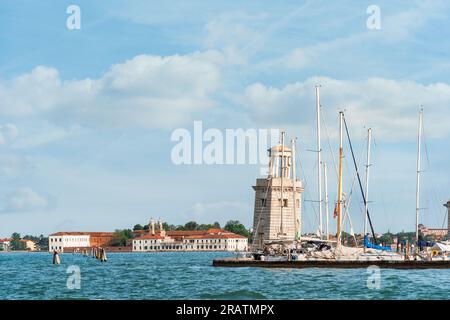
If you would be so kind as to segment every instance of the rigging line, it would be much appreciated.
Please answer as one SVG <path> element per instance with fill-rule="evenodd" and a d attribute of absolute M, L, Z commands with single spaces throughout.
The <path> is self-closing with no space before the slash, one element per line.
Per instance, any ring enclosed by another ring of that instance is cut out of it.
<path fill-rule="evenodd" d="M 352 142 L 351 142 L 348 128 L 345 116 L 343 118 L 348 140 L 352 155 L 352 158 L 354 163 L 355 169 L 357 173 L 360 189 L 364 202 L 365 206 L 367 203 L 367 201 L 365 196 L 364 191 L 359 173 L 358 166 L 356 162 L 355 156 L 354 154 Z M 372 232 L 373 238 L 374 243 L 377 244 L 377 240 L 375 234 L 371 218 L 369 212 L 369 210 L 367 210 L 367 216 L 370 227 Z"/>
<path fill-rule="evenodd" d="M 338 170 L 337 166 L 336 159 L 333 149 L 331 146 L 330 137 L 328 129 L 328 127 L 325 120 L 323 116 L 322 117 L 322 121 L 325 128 L 326 133 L 327 137 L 327 143 L 331 153 L 332 157 L 333 166 L 335 170 L 336 177 L 338 177 Z"/>
<path fill-rule="evenodd" d="M 440 228 L 444 229 L 446 220 L 448 220 L 448 210 L 446 207 L 445 211 L 444 218 L 442 225 L 442 227 Z"/>
<path fill-rule="evenodd" d="M 305 173 L 304 169 L 301 163 L 303 162 L 301 161 L 300 160 L 301 154 L 300 147 L 298 151 L 297 154 L 296 154 L 299 160 L 299 166 L 301 173 L 302 174 L 304 178 L 304 182 L 305 182 L 303 186 L 304 188 L 304 193 L 306 197 L 311 198 L 307 187 L 308 183 L 307 177 Z M 304 214 L 302 214 L 302 219 L 304 219 L 306 226 L 307 224 L 310 228 L 312 226 L 311 222 L 309 220 L 308 215 Z M 314 213 L 314 217 L 316 216 L 315 207 L 313 206 L 312 205 Z M 305 212 L 303 213 L 306 213 L 306 209 Z"/>
<path fill-rule="evenodd" d="M 422 131 L 423 143 L 425 150 L 426 157 L 427 161 L 428 169 L 432 168 L 431 167 L 429 155 L 428 149 L 427 138 L 425 131 L 423 123 L 422 124 Z"/>
<path fill-rule="evenodd" d="M 268 182 L 265 192 L 264 199 L 264 206 L 262 203 L 261 208 L 259 215 L 259 218 L 256 226 L 254 232 L 253 236 L 253 240 L 256 240 L 256 234 L 259 228 L 260 223 L 262 219 L 262 212 L 266 204 L 265 201 L 266 203 L 269 188 L 272 184 L 272 179 L 268 179 L 267 178 Z"/>
<path fill-rule="evenodd" d="M 428 144 L 428 140 L 427 135 L 425 131 L 424 124 L 422 124 L 423 142 L 426 158 L 427 159 L 428 171 L 432 171 L 432 169 L 429 151 Z M 431 185 L 428 190 L 428 191 L 431 195 L 433 202 L 433 210 L 431 211 L 436 212 L 436 213 L 440 211 L 440 208 L 438 208 L 438 204 L 439 202 L 436 190 L 435 191 L 434 185 Z M 437 216 L 433 215 L 434 219 L 438 220 Z"/>
<path fill-rule="evenodd" d="M 308 188 L 306 188 L 306 183 L 304 187 L 305 191 L 304 192 L 306 197 L 310 199 L 314 199 L 311 196 L 311 195 Z M 312 203 L 312 207 L 314 214 L 315 219 L 317 219 L 318 213 L 314 205 Z M 313 168 L 312 172 L 316 170 L 317 163 Z M 301 165 L 300 169 L 303 173 L 303 168 Z M 314 221 L 319 221 L 317 220 L 316 220 Z M 306 175 L 305 176 L 306 178 Z"/>
<path fill-rule="evenodd" d="M 350 203 L 353 193 L 357 178 L 357 174 L 355 173 L 353 178 L 351 188 L 348 196 L 345 201 L 344 206 L 346 209 L 345 213 L 344 214 L 344 220 L 345 222 L 345 217 L 348 216 L 350 228 L 353 230 L 350 213 L 349 211 L 350 207 Z M 364 145 L 361 151 L 360 162 L 360 164 L 363 160 L 364 154 Z M 358 202 L 360 209 L 363 210 L 359 201 Z M 365 207 L 363 212 L 364 214 L 365 212 Z"/>
<path fill-rule="evenodd" d="M 345 215 L 348 215 L 349 221 L 351 225 L 351 219 L 349 211 L 350 207 L 350 203 L 353 193 L 354 189 L 357 179 L 357 174 L 355 173 L 353 178 L 351 188 L 348 196 L 345 202 L 346 210 L 345 214 L 344 215 L 344 221 L 345 219 Z M 360 158 L 361 156 L 360 164 L 363 160 L 364 154 L 364 148 L 362 148 L 361 154 Z M 365 213 L 365 208 L 363 209 L 359 201 L 358 202 L 359 206 L 362 212 Z M 353 229 L 352 225 L 351 228 Z"/>

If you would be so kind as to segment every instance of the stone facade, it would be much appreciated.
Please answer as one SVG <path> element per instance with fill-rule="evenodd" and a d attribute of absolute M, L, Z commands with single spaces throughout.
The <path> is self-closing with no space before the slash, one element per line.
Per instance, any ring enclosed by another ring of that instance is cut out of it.
<path fill-rule="evenodd" d="M 295 168 L 293 161 L 293 153 L 291 149 L 287 147 L 276 146 L 269 150 L 269 173 L 266 179 L 257 179 L 256 184 L 253 188 L 255 191 L 255 197 L 253 227 L 253 234 L 254 238 L 253 245 L 253 250 L 260 250 L 264 248 L 264 243 L 268 243 L 283 240 L 292 241 L 296 239 L 301 228 L 301 207 L 303 187 L 300 180 L 294 180 Z"/>
<path fill-rule="evenodd" d="M 160 230 L 152 232 L 151 231 L 143 235 L 132 240 L 132 252 L 148 252 L 171 251 L 228 251 L 232 252 L 241 251 L 246 251 L 248 246 L 248 240 L 245 236 L 238 235 L 222 229 L 211 229 L 207 230 L 183 231 L 168 231 Z"/>
<path fill-rule="evenodd" d="M 53 252 L 55 250 L 59 252 L 64 252 L 65 250 L 70 252 L 75 249 L 79 249 L 97 247 L 101 247 L 108 246 L 111 241 L 114 237 L 114 233 L 110 232 L 60 232 L 49 235 L 49 252 Z"/>

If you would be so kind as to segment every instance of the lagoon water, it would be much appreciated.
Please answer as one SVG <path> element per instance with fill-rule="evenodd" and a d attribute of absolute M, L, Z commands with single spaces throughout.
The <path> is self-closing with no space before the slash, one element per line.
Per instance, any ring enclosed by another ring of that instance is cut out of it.
<path fill-rule="evenodd" d="M 370 275 L 366 269 L 271 269 L 249 268 L 217 268 L 212 266 L 212 259 L 233 255 L 228 253 L 179 253 L 110 253 L 106 263 L 102 263 L 95 259 L 77 254 L 61 254 L 61 266 L 52 265 L 52 255 L 48 253 L 0 253 L 0 299 L 177 299 L 450 299 L 450 270 L 381 270 L 380 289 L 368 289 L 367 282 Z M 70 288 L 72 273 L 67 273 L 68 268 L 73 265 L 78 266 L 81 273 L 80 289 L 69 289 L 67 285 L 68 279 Z"/>

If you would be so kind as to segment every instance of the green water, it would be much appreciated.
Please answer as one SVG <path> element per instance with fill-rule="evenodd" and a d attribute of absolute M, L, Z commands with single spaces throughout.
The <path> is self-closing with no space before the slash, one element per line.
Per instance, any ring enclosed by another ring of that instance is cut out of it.
<path fill-rule="evenodd" d="M 379 288 L 368 289 L 368 278 L 372 276 L 366 269 L 271 269 L 249 268 L 220 268 L 212 267 L 212 259 L 232 256 L 226 253 L 123 253 L 109 254 L 107 263 L 102 263 L 92 258 L 80 255 L 66 254 L 61 255 L 61 266 L 52 265 L 52 255 L 48 253 L 0 253 L 0 299 L 448 299 L 450 295 L 450 270 L 381 270 Z M 80 289 L 73 288 L 73 274 L 67 272 L 69 266 L 78 266 L 80 271 Z"/>

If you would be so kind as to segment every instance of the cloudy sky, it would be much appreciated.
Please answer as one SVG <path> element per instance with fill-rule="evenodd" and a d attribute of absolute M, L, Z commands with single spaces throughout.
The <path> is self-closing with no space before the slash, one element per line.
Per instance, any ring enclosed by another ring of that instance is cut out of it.
<path fill-rule="evenodd" d="M 66 230 L 106 231 L 147 222 L 152 216 L 177 225 L 192 219 L 204 223 L 237 219 L 250 226 L 254 196 L 251 187 L 260 173 L 259 165 L 175 165 L 171 159 L 171 134 L 177 127 L 193 131 L 194 120 L 202 121 L 204 129 L 286 129 L 288 137 L 298 137 L 300 174 L 306 188 L 304 196 L 304 231 L 314 231 L 317 226 L 316 182 L 315 145 L 315 85 L 320 84 L 324 122 L 323 129 L 324 158 L 330 166 L 330 200 L 336 200 L 336 177 L 333 167 L 333 154 L 337 153 L 338 111 L 345 109 L 359 164 L 364 162 L 365 134 L 370 126 L 374 131 L 373 162 L 370 188 L 372 217 L 376 232 L 413 230 L 415 221 L 415 176 L 418 111 L 423 104 L 425 116 L 421 223 L 441 228 L 446 218 L 444 204 L 450 197 L 450 60 L 450 6 L 447 1 L 341 1 L 337 4 L 326 1 L 278 1 L 271 4 L 258 1 L 167 1 L 163 4 L 155 1 L 27 1 L 3 0 L 0 6 L 0 238 L 16 231 L 29 234 L 44 234 Z M 361 198 L 355 189 L 350 207 L 350 214 L 355 231 L 362 231 Z M 81 29 L 67 29 L 67 7 L 75 3 L 81 10 Z M 380 29 L 367 28 L 368 7 L 374 4 L 380 9 Z M 354 172 L 346 146 L 345 189 L 349 195 Z"/>

